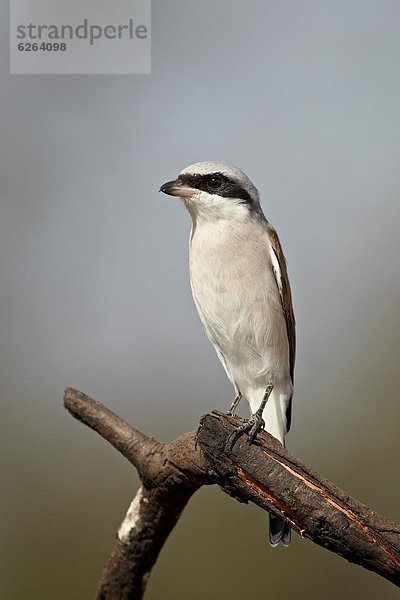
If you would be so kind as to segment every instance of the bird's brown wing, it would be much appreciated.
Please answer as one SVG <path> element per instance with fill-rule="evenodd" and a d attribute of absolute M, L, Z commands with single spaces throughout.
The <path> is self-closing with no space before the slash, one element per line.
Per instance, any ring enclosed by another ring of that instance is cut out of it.
<path fill-rule="evenodd" d="M 275 277 L 281 300 L 282 308 L 284 313 L 286 324 L 289 348 L 290 373 L 292 382 L 294 384 L 294 373 L 296 342 L 295 321 L 290 285 L 287 272 L 287 267 L 286 262 L 278 235 L 274 228 L 268 224 L 268 234 L 272 249 L 276 259 L 276 264 L 273 260 L 273 268 Z M 286 413 L 287 427 L 288 432 L 290 428 L 291 420 L 292 400 L 290 399 Z"/>

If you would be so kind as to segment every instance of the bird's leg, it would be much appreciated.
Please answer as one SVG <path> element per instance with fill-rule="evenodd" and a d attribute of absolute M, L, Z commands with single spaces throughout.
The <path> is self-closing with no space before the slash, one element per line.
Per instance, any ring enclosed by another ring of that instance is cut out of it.
<path fill-rule="evenodd" d="M 233 416 L 235 413 L 236 409 L 242 398 L 242 395 L 240 391 L 238 391 L 227 413 L 228 416 Z"/>
<path fill-rule="evenodd" d="M 262 401 L 258 409 L 251 417 L 247 422 L 240 426 L 228 437 L 227 442 L 231 442 L 232 447 L 236 441 L 242 433 L 248 432 L 249 438 L 249 444 L 252 443 L 258 431 L 265 426 L 262 416 L 263 411 L 265 407 L 273 388 L 273 384 L 268 384 Z"/>

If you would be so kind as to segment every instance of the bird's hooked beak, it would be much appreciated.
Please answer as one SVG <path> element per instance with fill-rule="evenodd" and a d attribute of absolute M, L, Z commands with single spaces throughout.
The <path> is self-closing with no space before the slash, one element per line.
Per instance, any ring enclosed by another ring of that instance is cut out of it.
<path fill-rule="evenodd" d="M 184 184 L 178 179 L 171 181 L 167 182 L 161 186 L 159 191 L 172 196 L 183 198 L 188 198 L 193 196 L 196 192 L 196 190 Z"/>

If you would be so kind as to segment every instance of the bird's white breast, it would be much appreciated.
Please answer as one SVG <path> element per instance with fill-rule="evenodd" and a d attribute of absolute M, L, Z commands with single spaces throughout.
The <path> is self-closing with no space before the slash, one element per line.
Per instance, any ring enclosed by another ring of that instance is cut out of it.
<path fill-rule="evenodd" d="M 223 219 L 195 224 L 190 241 L 190 278 L 193 296 L 199 315 L 209 337 L 224 364 L 231 381 L 240 388 L 287 379 L 289 371 L 288 345 L 286 327 L 276 278 L 273 271 L 271 248 L 265 224 L 249 217 L 238 222 Z"/>

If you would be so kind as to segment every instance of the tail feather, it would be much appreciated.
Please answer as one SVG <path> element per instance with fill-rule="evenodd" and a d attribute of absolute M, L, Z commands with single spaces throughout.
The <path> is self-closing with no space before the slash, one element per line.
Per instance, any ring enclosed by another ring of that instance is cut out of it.
<path fill-rule="evenodd" d="M 281 541 L 283 545 L 283 546 L 287 547 L 290 545 L 291 539 L 291 530 L 290 526 L 286 523 L 285 523 L 282 537 Z"/>
<path fill-rule="evenodd" d="M 284 521 L 280 518 L 274 515 L 270 514 L 269 525 L 269 540 L 272 547 L 276 547 L 280 542 L 286 547 L 290 544 L 291 536 L 291 530 L 289 525 Z"/>

